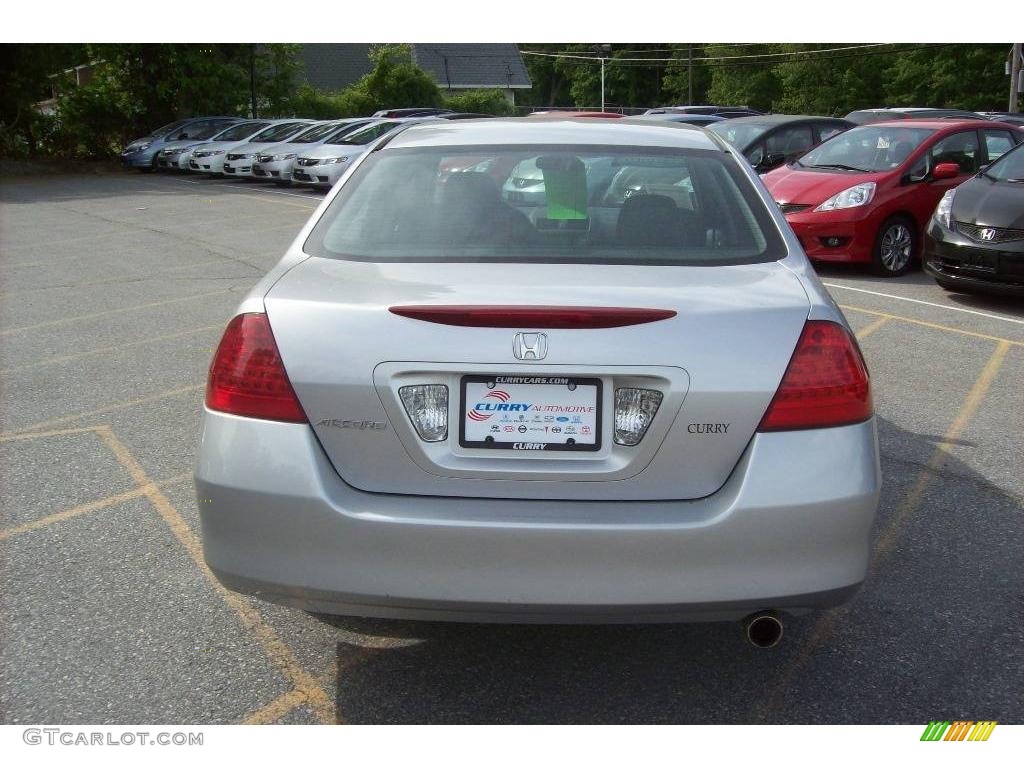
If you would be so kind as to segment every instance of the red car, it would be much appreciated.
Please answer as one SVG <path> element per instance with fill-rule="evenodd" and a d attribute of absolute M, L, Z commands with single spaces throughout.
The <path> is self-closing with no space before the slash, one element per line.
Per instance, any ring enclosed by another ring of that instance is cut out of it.
<path fill-rule="evenodd" d="M 906 272 L 919 255 L 924 228 L 945 191 L 961 183 L 1021 141 L 1024 136 L 1012 126 L 990 120 L 892 120 L 857 127 L 833 137 L 794 161 L 761 177 L 772 196 L 778 202 L 810 259 L 825 262 L 860 262 L 870 264 L 876 273 L 895 277 Z"/>

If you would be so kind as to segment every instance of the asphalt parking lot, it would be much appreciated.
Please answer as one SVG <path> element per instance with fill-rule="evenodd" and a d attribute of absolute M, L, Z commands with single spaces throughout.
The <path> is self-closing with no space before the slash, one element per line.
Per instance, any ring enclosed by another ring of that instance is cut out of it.
<path fill-rule="evenodd" d="M 854 601 L 839 610 L 790 620 L 781 646 L 768 652 L 746 645 L 736 624 L 581 627 L 487 626 L 318 618 L 234 595 L 220 588 L 203 565 L 191 475 L 207 364 L 226 322 L 243 294 L 277 260 L 321 198 L 305 190 L 283 191 L 235 181 L 134 174 L 2 178 L 0 190 L 0 717 L 4 723 L 211 723 L 252 722 L 925 723 L 936 718 L 1024 722 L 1024 572 L 1024 302 L 947 294 L 919 272 L 888 282 L 853 269 L 823 269 L 823 277 L 859 335 L 873 377 L 885 482 L 870 578 Z"/>

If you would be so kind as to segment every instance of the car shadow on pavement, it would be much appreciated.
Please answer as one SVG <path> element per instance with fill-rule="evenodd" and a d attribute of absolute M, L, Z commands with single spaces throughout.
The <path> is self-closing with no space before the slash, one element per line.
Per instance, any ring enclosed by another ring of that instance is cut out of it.
<path fill-rule="evenodd" d="M 1020 498 L 996 487 L 962 461 L 947 455 L 938 473 L 930 475 L 920 507 L 905 511 L 906 499 L 942 437 L 915 434 L 879 418 L 885 483 L 874 538 L 896 535 L 896 543 L 874 562 L 866 585 L 850 604 L 836 610 L 787 619 L 784 639 L 776 649 L 762 650 L 746 644 L 738 624 L 558 626 L 455 624 L 334 617 L 329 620 L 349 641 L 337 643 L 337 706 L 339 718 L 353 723 L 713 723 L 802 722 L 840 723 L 925 722 L 940 716 L 1020 721 L 1024 714 L 1019 692 L 1024 684 L 1024 665 L 1020 664 L 1021 628 L 1024 624 L 1024 572 L 1018 560 L 1024 508 Z M 352 635 L 368 636 L 369 644 L 353 644 Z"/>

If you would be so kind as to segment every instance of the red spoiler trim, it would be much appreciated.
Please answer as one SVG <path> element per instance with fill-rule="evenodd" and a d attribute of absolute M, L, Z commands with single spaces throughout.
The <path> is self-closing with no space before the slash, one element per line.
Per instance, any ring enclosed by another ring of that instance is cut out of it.
<path fill-rule="evenodd" d="M 391 313 L 412 319 L 455 326 L 505 328 L 595 329 L 629 326 L 659 321 L 674 317 L 677 313 L 672 310 L 640 308 L 577 306 L 502 305 L 408 305 L 389 307 Z"/>

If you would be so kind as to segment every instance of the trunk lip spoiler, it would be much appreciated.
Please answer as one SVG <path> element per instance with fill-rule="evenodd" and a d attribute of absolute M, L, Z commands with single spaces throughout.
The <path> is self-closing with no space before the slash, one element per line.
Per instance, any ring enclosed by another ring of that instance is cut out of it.
<path fill-rule="evenodd" d="M 639 325 L 669 319 L 677 315 L 676 310 L 630 307 L 532 305 L 397 305 L 389 307 L 389 312 L 406 318 L 453 326 L 487 328 L 510 328 L 533 327 L 553 329 L 601 329 Z"/>

